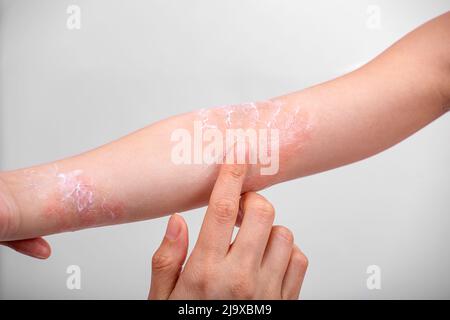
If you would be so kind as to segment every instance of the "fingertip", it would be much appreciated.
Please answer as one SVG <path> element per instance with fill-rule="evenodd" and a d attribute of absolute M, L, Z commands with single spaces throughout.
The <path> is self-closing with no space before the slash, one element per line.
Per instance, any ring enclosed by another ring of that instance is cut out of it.
<path fill-rule="evenodd" d="M 24 252 L 24 253 L 39 259 L 44 259 L 42 260 L 48 259 L 51 255 L 51 247 L 50 245 L 45 239 L 41 238 L 37 238 L 35 239 L 30 240 L 29 245 L 28 245 L 24 247 L 28 249 L 27 251 L 29 252 Z"/>
<path fill-rule="evenodd" d="M 302 250 L 295 244 L 294 243 L 292 255 L 291 259 L 294 260 L 297 265 L 305 272 L 309 265 L 309 260 L 308 258 Z"/>
<path fill-rule="evenodd" d="M 42 259 L 47 259 L 51 256 L 52 252 L 52 250 L 50 244 L 45 240 L 41 238 L 40 237 L 39 246 L 40 248 L 38 249 L 39 253 L 39 257 L 36 257 Z"/>
<path fill-rule="evenodd" d="M 175 223 L 180 224 L 181 227 L 186 226 L 186 223 L 184 218 L 178 213 L 174 213 L 171 217 L 175 222 Z"/>
<path fill-rule="evenodd" d="M 168 222 L 166 231 L 165 236 L 166 239 L 172 242 L 176 241 L 179 237 L 182 231 L 182 225 L 181 218 L 178 214 L 173 214 L 170 218 Z"/>
<path fill-rule="evenodd" d="M 176 223 L 179 224 L 180 228 L 180 234 L 179 239 L 186 243 L 187 246 L 188 240 L 188 227 L 186 222 L 182 215 L 178 214 L 180 213 L 176 213 L 174 214 L 173 215 L 174 219 L 176 219 Z"/>
<path fill-rule="evenodd" d="M 39 259 L 48 259 L 51 254 L 51 248 L 47 241 L 41 238 L 37 238 L 33 239 L 18 240 L 4 243 L 3 244 L 18 252 L 31 257 Z"/>
<path fill-rule="evenodd" d="M 188 241 L 188 228 L 185 220 L 180 214 L 176 213 L 170 217 L 167 227 L 164 239 L 163 245 L 165 243 L 171 247 L 175 245 L 187 251 Z"/>

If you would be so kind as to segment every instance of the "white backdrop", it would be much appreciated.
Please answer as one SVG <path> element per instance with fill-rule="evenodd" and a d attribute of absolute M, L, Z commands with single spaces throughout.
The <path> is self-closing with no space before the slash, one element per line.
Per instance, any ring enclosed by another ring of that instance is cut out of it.
<path fill-rule="evenodd" d="M 366 62 L 409 31 L 429 19 L 450 9 L 450 0 L 376 0 L 308 1 L 282 0 L 155 0 L 151 1 L 71 0 L 0 0 L 0 152 L 1 169 L 6 170 L 41 163 L 81 152 L 105 143 L 162 118 L 202 107 L 269 98 L 327 80 Z M 310 259 L 310 266 L 302 293 L 303 298 L 450 298 L 450 252 L 449 248 L 450 206 L 449 188 L 450 174 L 450 117 L 446 115 L 404 142 L 368 160 L 332 171 L 275 186 L 263 192 L 277 209 L 277 223 L 288 226 Z M 149 283 L 151 255 L 163 236 L 167 218 L 150 221 L 63 234 L 47 237 L 53 247 L 53 256 L 47 261 L 37 261 L 0 247 L 0 298 L 146 298 Z M 68 265 L 79 265 L 82 272 L 82 290 L 68 290 L 66 285 Z M 381 290 L 368 290 L 366 269 L 370 264 L 381 267 Z M 77 5 L 81 10 L 81 30 L 69 30 L 66 25 L 68 5 Z M 203 209 L 186 213 L 193 243 L 202 219 Z"/>

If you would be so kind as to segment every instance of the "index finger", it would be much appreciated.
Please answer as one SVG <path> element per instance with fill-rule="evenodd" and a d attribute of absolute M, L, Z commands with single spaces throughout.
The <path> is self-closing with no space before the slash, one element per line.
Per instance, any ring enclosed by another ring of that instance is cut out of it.
<path fill-rule="evenodd" d="M 228 252 L 239 208 L 239 204 L 241 192 L 247 169 L 245 164 L 223 164 L 221 168 L 212 192 L 207 210 L 196 245 L 196 249 L 220 256 L 225 256 Z"/>

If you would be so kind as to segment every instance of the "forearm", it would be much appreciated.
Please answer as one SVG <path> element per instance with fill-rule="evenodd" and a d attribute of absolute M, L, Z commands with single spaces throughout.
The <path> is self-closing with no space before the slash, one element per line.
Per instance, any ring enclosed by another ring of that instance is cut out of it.
<path fill-rule="evenodd" d="M 448 111 L 450 106 L 450 21 L 450 12 L 430 21 L 407 35 L 376 58 L 361 68 L 342 77 L 280 98 L 288 104 L 300 104 L 312 115 L 314 128 L 310 141 L 299 156 L 288 164 L 293 166 L 289 172 L 294 176 L 301 176 L 326 170 L 365 158 L 384 150 L 401 141 Z"/>
<path fill-rule="evenodd" d="M 295 93 L 263 102 L 202 110 L 164 120 L 100 148 L 78 156 L 37 167 L 4 173 L 2 177 L 14 197 L 20 217 L 4 240 L 24 238 L 96 226 L 129 222 L 156 217 L 205 205 L 213 186 L 219 165 L 201 163 L 175 164 L 172 153 L 174 146 L 171 136 L 176 129 L 186 129 L 195 140 L 195 125 L 200 124 L 204 130 L 215 128 L 223 132 L 229 129 L 279 129 L 280 144 L 279 153 L 279 170 L 273 175 L 261 175 L 261 164 L 252 165 L 251 172 L 244 186 L 243 191 L 257 190 L 272 184 L 326 170 L 359 160 L 381 151 L 400 141 L 443 114 L 449 102 L 450 49 L 445 39 L 449 39 L 449 14 L 413 32 L 366 66 L 341 78 Z"/>

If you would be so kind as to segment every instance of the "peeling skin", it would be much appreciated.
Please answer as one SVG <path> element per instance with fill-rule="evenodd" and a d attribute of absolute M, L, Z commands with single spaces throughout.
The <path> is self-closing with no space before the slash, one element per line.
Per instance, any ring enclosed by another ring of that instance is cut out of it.
<path fill-rule="evenodd" d="M 62 195 L 62 202 L 70 201 L 75 207 L 78 213 L 85 213 L 92 209 L 94 202 L 94 194 L 92 182 L 82 177 L 83 171 L 81 170 L 75 170 L 68 173 L 59 173 L 57 176 L 59 180 L 58 186 Z"/>
<path fill-rule="evenodd" d="M 94 186 L 93 179 L 86 176 L 82 170 L 75 170 L 65 173 L 59 173 L 57 176 L 59 180 L 58 184 L 61 203 L 71 211 L 75 210 L 79 215 L 79 220 L 82 227 L 91 226 L 99 226 L 114 223 L 118 223 L 123 216 L 123 205 L 118 202 L 113 200 L 109 192 L 104 192 L 100 193 Z"/>
<path fill-rule="evenodd" d="M 223 145 L 226 145 L 225 136 L 226 129 L 254 129 L 258 132 L 262 129 L 266 129 L 268 133 L 272 129 L 277 129 L 279 134 L 279 169 L 275 176 L 261 175 L 261 168 L 268 166 L 259 162 L 250 166 L 245 184 L 245 189 L 254 191 L 263 189 L 282 180 L 282 178 L 289 170 L 289 159 L 294 156 L 298 156 L 299 152 L 310 138 L 314 125 L 309 113 L 298 104 L 286 104 L 282 99 L 275 99 L 264 101 L 243 103 L 241 104 L 220 106 L 208 109 L 202 109 L 194 114 L 194 120 L 200 122 L 202 131 L 209 129 L 220 129 L 224 138 Z M 253 150 L 251 145 L 246 142 L 246 162 L 250 163 L 249 156 L 251 151 L 254 155 L 257 150 Z M 270 139 L 268 139 L 267 151 L 272 155 Z M 225 158 L 225 154 L 229 152 L 235 152 L 232 150 L 224 150 L 224 155 L 219 155 L 218 158 Z M 207 166 L 211 166 L 215 163 L 223 163 L 215 161 Z"/>
<path fill-rule="evenodd" d="M 286 166 L 290 157 L 297 156 L 304 145 L 309 139 L 314 126 L 311 118 L 308 112 L 299 105 L 286 104 L 280 99 L 275 99 L 266 101 L 243 103 L 241 104 L 221 106 L 208 109 L 201 109 L 195 115 L 195 120 L 201 122 L 202 130 L 212 129 L 220 129 L 224 134 L 227 129 L 247 129 L 252 128 L 256 130 L 261 129 L 278 129 L 279 133 L 279 162 L 280 166 L 279 171 L 281 175 L 286 170 Z M 249 171 L 248 176 L 247 183 L 250 189 L 255 190 L 266 187 L 275 182 L 275 180 L 260 174 L 260 164 L 252 165 Z M 247 145 L 247 152 L 249 154 L 251 146 Z"/>
<path fill-rule="evenodd" d="M 134 210 L 137 206 L 128 199 L 121 199 L 123 187 L 117 184 L 117 178 L 109 171 L 101 172 L 100 167 L 87 165 L 81 161 L 76 166 L 72 165 L 73 161 L 62 160 L 56 163 L 22 171 L 20 175 L 26 183 L 22 194 L 32 194 L 39 204 L 38 214 L 32 218 L 41 222 L 32 224 L 42 226 L 39 230 L 33 229 L 32 233 L 37 235 L 78 230 L 84 228 L 123 223 L 140 219 L 144 214 L 140 212 L 136 214 Z M 252 128 L 256 130 L 278 129 L 279 133 L 279 171 L 273 176 L 265 176 L 261 174 L 260 168 L 267 167 L 259 162 L 250 166 L 244 186 L 244 191 L 256 191 L 283 180 L 288 174 L 292 162 L 289 158 L 301 156 L 300 151 L 308 140 L 315 125 L 308 113 L 302 106 L 291 103 L 286 105 L 281 99 L 231 105 L 208 109 L 203 109 L 190 114 L 190 119 L 201 123 L 202 130 L 211 129 L 218 129 L 225 134 L 225 129 L 247 129 Z M 211 186 L 205 186 L 204 190 L 211 187 L 220 166 L 203 164 L 201 169 L 195 170 L 195 174 L 202 174 Z M 32 211 L 32 200 L 21 203 L 25 210 Z M 226 146 L 224 153 L 234 152 L 234 147 Z M 254 150 L 247 150 L 256 145 L 247 145 L 246 153 Z M 203 191 L 199 189 L 197 196 L 200 200 Z M 112 175 L 111 181 L 106 174 Z"/>
<path fill-rule="evenodd" d="M 100 190 L 95 186 L 93 178 L 88 176 L 83 170 L 78 169 L 66 171 L 60 171 L 57 165 L 53 165 L 46 170 L 41 170 L 39 173 L 33 170 L 24 170 L 24 174 L 27 182 L 27 188 L 35 194 L 42 200 L 44 204 L 42 217 L 56 232 L 73 231 L 82 228 L 93 227 L 125 222 L 124 206 L 122 202 L 114 199 L 110 191 Z"/>
<path fill-rule="evenodd" d="M 104 217 L 109 218 L 116 221 L 122 219 L 124 215 L 124 208 L 123 204 L 117 201 L 111 200 L 111 199 L 107 197 L 102 200 L 101 207 L 102 213 Z"/>
<path fill-rule="evenodd" d="M 279 100 L 267 100 L 269 101 L 254 102 L 232 105 L 221 106 L 209 109 L 202 109 L 197 112 L 197 119 L 201 121 L 202 125 L 202 129 L 212 128 L 227 129 L 235 129 L 240 128 L 244 129 L 251 128 L 257 129 L 262 128 L 275 129 L 279 129 L 284 143 L 291 144 L 301 144 L 303 139 L 298 139 L 297 133 L 304 135 L 309 132 L 312 128 L 308 114 L 298 105 L 292 106 L 288 106 Z"/>

